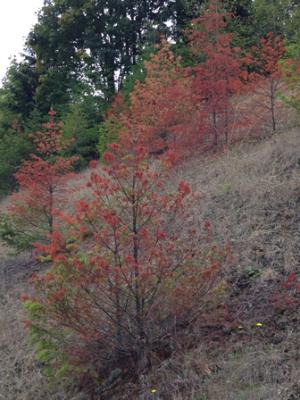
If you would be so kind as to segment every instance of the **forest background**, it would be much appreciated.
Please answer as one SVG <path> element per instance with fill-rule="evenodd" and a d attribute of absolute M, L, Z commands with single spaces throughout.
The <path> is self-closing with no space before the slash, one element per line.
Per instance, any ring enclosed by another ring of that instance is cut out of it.
<path fill-rule="evenodd" d="M 41 125 L 49 120 L 48 112 L 52 109 L 56 111 L 56 118 L 61 121 L 65 137 L 73 141 L 64 156 L 77 156 L 76 168 L 80 169 L 87 165 L 90 160 L 101 157 L 109 140 L 114 136 L 113 128 L 105 122 L 108 111 L 116 94 L 121 92 L 128 101 L 137 80 L 143 82 L 146 76 L 145 63 L 157 50 L 156 46 L 163 36 L 172 44 L 172 50 L 176 56 L 180 56 L 184 67 L 195 64 L 195 60 L 188 50 L 188 41 L 183 32 L 206 6 L 206 2 L 201 0 L 151 1 L 114 0 L 97 2 L 89 0 L 61 0 L 59 1 L 45 1 L 43 8 L 39 11 L 37 23 L 29 33 L 25 44 L 22 59 L 12 61 L 0 90 L 0 195 L 5 195 L 15 187 L 16 183 L 14 175 L 24 159 L 28 159 L 30 154 L 35 151 L 30 135 L 40 129 Z M 234 45 L 241 48 L 242 53 L 246 53 L 254 45 L 258 45 L 260 39 L 268 32 L 272 32 L 286 41 L 289 54 L 295 56 L 299 53 L 299 45 L 300 5 L 298 0 L 238 0 L 228 1 L 224 0 L 222 4 L 225 10 L 235 16 L 229 23 L 229 29 L 234 35 Z"/>

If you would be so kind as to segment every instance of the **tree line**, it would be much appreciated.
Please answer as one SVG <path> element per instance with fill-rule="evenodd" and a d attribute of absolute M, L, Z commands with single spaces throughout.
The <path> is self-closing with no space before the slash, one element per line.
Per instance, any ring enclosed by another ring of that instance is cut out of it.
<path fill-rule="evenodd" d="M 144 63 L 155 50 L 155 45 L 159 42 L 162 35 L 172 41 L 174 52 L 181 57 L 184 65 L 193 63 L 187 48 L 187 40 L 183 32 L 206 6 L 206 1 L 180 0 L 127 1 L 123 0 L 97 1 L 84 0 L 45 1 L 38 15 L 38 22 L 28 34 L 21 61 L 13 60 L 8 70 L 0 92 L 0 190 L 3 195 L 16 186 L 14 175 L 23 159 L 27 158 L 34 148 L 29 134 L 39 129 L 41 124 L 47 121 L 49 110 L 54 109 L 63 124 L 64 135 L 74 140 L 66 152 L 68 156 L 79 156 L 75 167 L 80 168 L 99 155 L 99 150 L 107 132 L 107 126 L 103 125 L 107 111 L 117 92 L 121 91 L 128 97 L 134 86 L 136 80 L 143 81 L 146 73 Z M 263 0 L 245 0 L 227 1 L 221 1 L 223 9 L 235 16 L 230 23 L 229 30 L 235 34 L 235 46 L 239 46 L 243 51 L 258 42 L 269 31 L 288 40 L 294 52 L 297 51 L 298 23 L 300 14 L 298 1 L 286 0 L 275 0 L 271 2 Z"/>

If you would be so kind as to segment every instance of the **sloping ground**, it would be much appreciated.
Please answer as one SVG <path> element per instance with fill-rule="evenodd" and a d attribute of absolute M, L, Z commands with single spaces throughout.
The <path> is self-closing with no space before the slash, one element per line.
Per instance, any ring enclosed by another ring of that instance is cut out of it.
<path fill-rule="evenodd" d="M 291 315 L 269 313 L 268 298 L 282 277 L 292 271 L 300 271 L 300 130 L 293 130 L 254 145 L 240 145 L 222 155 L 203 161 L 195 158 L 179 168 L 174 175 L 173 181 L 185 179 L 200 193 L 200 198 L 194 205 L 194 214 L 201 221 L 206 218 L 212 221 L 216 238 L 219 242 L 232 244 L 234 259 L 233 266 L 227 274 L 232 287 L 229 309 L 235 319 L 241 323 L 238 331 L 231 330 L 221 348 L 219 342 L 210 346 L 198 336 L 194 350 L 176 355 L 146 377 L 143 399 L 190 400 L 300 400 L 300 317 L 298 309 Z M 76 398 L 54 388 L 49 388 L 36 363 L 22 324 L 23 317 L 18 295 L 28 290 L 26 282 L 33 267 L 26 264 L 25 258 L 9 259 L 4 257 L 0 265 L 0 400 L 70 400 Z M 136 396 L 132 394 L 117 397 L 135 400 Z M 262 326 L 256 327 L 258 321 Z"/>
<path fill-rule="evenodd" d="M 192 183 L 194 189 L 202 194 L 202 198 L 195 206 L 194 214 L 201 220 L 208 217 L 213 223 L 216 237 L 219 242 L 230 242 L 233 248 L 234 262 L 228 274 L 232 292 L 229 307 L 233 318 L 242 325 L 236 330 L 231 330 L 223 344 L 211 344 L 208 338 L 199 340 L 201 345 L 187 353 L 177 355 L 166 363 L 148 379 L 148 387 L 156 387 L 162 398 L 180 400 L 300 400 L 300 313 L 299 308 L 290 313 L 275 311 L 270 305 L 272 297 L 284 276 L 292 272 L 300 273 L 300 131 L 296 129 L 284 134 L 277 136 L 253 146 L 241 145 L 221 157 L 200 163 L 196 159 L 188 163 L 177 172 L 177 179 L 186 179 Z"/>
<path fill-rule="evenodd" d="M 294 270 L 300 267 L 300 253 L 299 249 L 300 233 L 299 229 L 300 219 L 300 131 L 294 130 L 286 134 L 282 134 L 251 147 L 244 145 L 237 147 L 218 158 L 212 159 L 208 162 L 200 163 L 195 160 L 189 163 L 178 172 L 179 178 L 191 182 L 194 190 L 203 194 L 197 208 L 200 219 L 207 218 L 213 222 L 216 235 L 220 241 L 230 241 L 233 245 L 238 268 L 242 267 L 271 268 L 278 272 Z"/>

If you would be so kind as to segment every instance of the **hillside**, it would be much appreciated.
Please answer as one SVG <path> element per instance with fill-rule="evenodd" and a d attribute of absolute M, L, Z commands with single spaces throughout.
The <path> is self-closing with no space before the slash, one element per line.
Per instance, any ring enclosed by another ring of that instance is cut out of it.
<path fill-rule="evenodd" d="M 270 299 L 282 278 L 290 272 L 300 270 L 300 129 L 294 129 L 254 144 L 240 144 L 220 156 L 202 160 L 196 157 L 182 165 L 173 173 L 170 184 L 183 179 L 189 182 L 194 190 L 200 194 L 199 199 L 194 205 L 194 213 L 202 222 L 205 218 L 212 221 L 215 238 L 220 243 L 231 243 L 233 256 L 231 266 L 226 272 L 232 287 L 228 310 L 241 325 L 238 329 L 228 328 L 222 339 L 209 327 L 200 327 L 193 332 L 193 345 L 188 351 L 178 352 L 144 378 L 144 399 L 190 400 L 300 400 L 300 344 L 299 310 L 290 315 L 284 312 L 275 312 L 270 305 Z M 32 271 L 41 267 L 30 263 L 30 254 L 11 259 L 2 248 L 0 295 L 0 357 L 1 361 L 0 378 L 0 398 L 8 400 L 66 400 L 85 399 L 48 386 L 40 371 L 40 366 L 36 363 L 23 326 L 24 317 L 19 299 L 20 294 L 28 291 L 27 281 Z M 116 399 L 133 399 L 138 398 L 133 388 L 128 385 Z"/>

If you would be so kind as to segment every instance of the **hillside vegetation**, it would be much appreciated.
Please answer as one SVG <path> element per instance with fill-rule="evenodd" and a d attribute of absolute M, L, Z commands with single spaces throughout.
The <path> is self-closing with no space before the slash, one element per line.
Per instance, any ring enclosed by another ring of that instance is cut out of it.
<path fill-rule="evenodd" d="M 171 175 L 172 182 L 185 178 L 200 195 L 199 199 L 193 206 L 193 211 L 200 219 L 208 218 L 213 222 L 215 233 L 220 241 L 233 243 L 233 261 L 227 272 L 234 287 L 229 305 L 242 325 L 240 329 L 228 329 L 224 337 L 209 327 L 199 326 L 193 334 L 192 349 L 177 352 L 159 367 L 154 367 L 144 378 L 144 398 L 171 399 L 199 399 L 290 400 L 299 398 L 300 361 L 299 354 L 300 333 L 299 328 L 299 313 L 291 315 L 287 312 L 273 311 L 269 303 L 270 297 L 283 277 L 300 267 L 300 193 L 299 189 L 300 175 L 300 131 L 296 128 L 256 144 L 245 144 L 237 146 L 217 158 L 206 160 L 193 159 L 187 162 Z M 61 389 L 49 387 L 36 361 L 23 326 L 24 315 L 19 299 L 20 294 L 28 291 L 27 279 L 35 268 L 30 263 L 26 264 L 26 256 L 12 259 L 3 255 L 1 270 L 1 396 L 7 400 L 68 399 L 84 398 L 65 393 Z M 117 399 L 137 398 L 133 387 L 123 387 Z M 258 321 L 263 326 L 257 327 Z"/>
<path fill-rule="evenodd" d="M 185 32 L 190 28 L 192 20 L 199 17 L 208 5 L 208 0 L 155 0 L 151 1 L 121 0 L 98 1 L 88 0 L 51 0 L 45 2 L 38 14 L 38 21 L 28 33 L 21 59 L 13 59 L 5 77 L 0 92 L 0 196 L 4 195 L 16 187 L 16 182 L 13 175 L 18 169 L 22 160 L 27 159 L 35 150 L 30 139 L 31 133 L 36 131 L 48 119 L 48 113 L 51 108 L 57 112 L 58 119 L 62 121 L 65 136 L 74 140 L 65 155 L 71 156 L 75 154 L 78 158 L 76 168 L 85 167 L 91 159 L 102 156 L 107 137 L 106 114 L 115 95 L 121 90 L 127 100 L 135 85 L 136 80 L 143 82 L 146 75 L 144 62 L 150 58 L 162 36 L 174 43 L 173 49 L 176 55 L 181 57 L 183 66 L 193 66 L 201 60 L 200 53 L 191 55 L 187 50 Z M 220 10 L 235 17 L 229 23 L 228 31 L 234 35 L 234 46 L 240 48 L 243 55 L 253 46 L 257 46 L 260 41 L 269 31 L 285 40 L 289 50 L 289 56 L 299 54 L 299 3 L 295 0 L 239 0 L 229 1 L 225 0 L 220 2 Z M 98 148 L 99 137 L 102 144 Z"/>
<path fill-rule="evenodd" d="M 0 323 L 0 400 L 135 400 L 300 400 L 300 314 L 300 133 L 299 129 L 300 93 L 300 5 L 295 0 L 241 0 L 177 1 L 77 0 L 47 0 L 39 13 L 38 22 L 28 35 L 24 57 L 20 63 L 13 61 L 0 90 L 0 253 Z"/>

